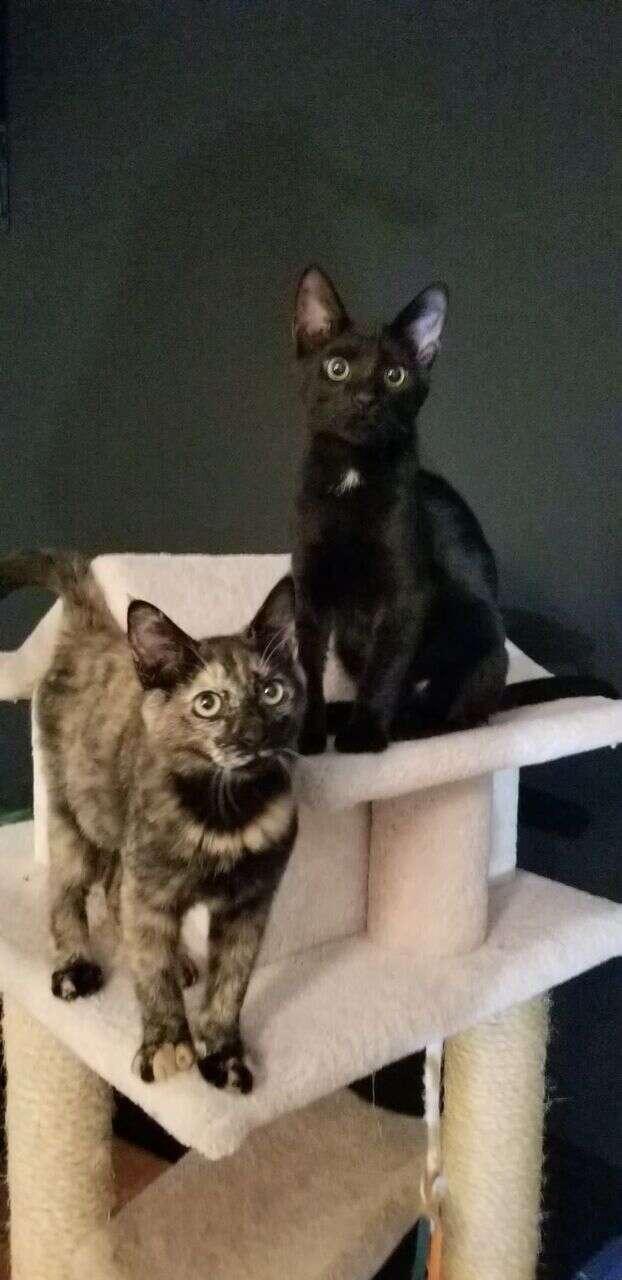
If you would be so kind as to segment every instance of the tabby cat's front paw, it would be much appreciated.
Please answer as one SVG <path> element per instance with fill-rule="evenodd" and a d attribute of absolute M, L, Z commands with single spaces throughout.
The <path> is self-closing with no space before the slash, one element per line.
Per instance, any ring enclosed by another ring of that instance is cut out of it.
<path fill-rule="evenodd" d="M 136 1054 L 131 1068 L 145 1083 L 162 1082 L 183 1071 L 187 1070 L 193 1065 L 195 1058 L 194 1050 L 188 1032 L 185 1037 L 174 1040 L 164 1040 L 154 1043 L 144 1043 Z"/>
<path fill-rule="evenodd" d="M 335 736 L 335 750 L 342 753 L 355 753 L 378 752 L 383 751 L 388 746 L 389 740 L 387 732 L 372 713 L 360 711 L 354 713 L 349 723 Z"/>
<path fill-rule="evenodd" d="M 103 985 L 104 979 L 102 968 L 96 963 L 81 956 L 72 956 L 66 963 L 54 970 L 51 980 L 51 988 L 54 996 L 65 1001 L 72 1001 L 80 997 L 86 997 L 99 991 Z"/>
<path fill-rule="evenodd" d="M 178 979 L 183 991 L 191 988 L 197 983 L 199 976 L 199 970 L 198 966 L 188 951 L 183 948 L 181 948 L 178 957 Z"/>
<path fill-rule="evenodd" d="M 251 1093 L 253 1086 L 253 1075 L 244 1058 L 244 1051 L 241 1041 L 237 1040 L 225 1045 L 217 1051 L 198 1058 L 197 1063 L 200 1072 L 204 1079 L 216 1088 L 245 1095 Z"/>

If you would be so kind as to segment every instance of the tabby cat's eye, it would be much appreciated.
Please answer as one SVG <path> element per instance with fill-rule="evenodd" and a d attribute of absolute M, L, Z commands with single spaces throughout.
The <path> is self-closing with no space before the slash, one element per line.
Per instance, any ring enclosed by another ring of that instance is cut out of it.
<path fill-rule="evenodd" d="M 385 383 L 392 389 L 399 389 L 404 383 L 406 379 L 406 371 L 402 365 L 397 365 L 386 368 L 384 375 Z"/>
<path fill-rule="evenodd" d="M 270 706 L 274 706 L 282 701 L 284 694 L 284 687 L 281 681 L 275 680 L 265 684 L 262 689 L 262 698 L 265 703 Z"/>
<path fill-rule="evenodd" d="M 195 697 L 193 703 L 193 710 L 196 715 L 203 718 L 212 718 L 218 715 L 222 705 L 222 699 L 220 695 L 212 691 L 204 691 Z"/>
<path fill-rule="evenodd" d="M 330 380 L 337 382 L 345 381 L 349 377 L 350 371 L 350 366 L 347 360 L 343 357 L 335 356 L 325 361 L 324 366 L 327 375 Z"/>

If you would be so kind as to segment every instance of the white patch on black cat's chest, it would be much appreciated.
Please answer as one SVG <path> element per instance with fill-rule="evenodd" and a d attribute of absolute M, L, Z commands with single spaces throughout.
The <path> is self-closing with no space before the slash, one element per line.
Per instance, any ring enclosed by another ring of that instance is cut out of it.
<path fill-rule="evenodd" d="M 341 496 L 358 488 L 364 484 L 361 473 L 356 468 L 348 468 L 342 475 L 339 481 L 333 487 L 333 491 L 336 495 Z"/>

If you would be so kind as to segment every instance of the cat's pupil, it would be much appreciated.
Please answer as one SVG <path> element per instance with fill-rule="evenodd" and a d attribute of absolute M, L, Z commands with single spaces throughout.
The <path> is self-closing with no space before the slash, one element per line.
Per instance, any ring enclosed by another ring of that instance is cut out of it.
<path fill-rule="evenodd" d="M 194 701 L 194 710 L 196 714 L 204 718 L 212 717 L 218 714 L 222 703 L 222 698 L 217 693 L 210 691 L 205 691 L 197 695 Z"/>
<path fill-rule="evenodd" d="M 388 368 L 385 372 L 385 379 L 388 384 L 393 387 L 398 387 L 402 385 L 406 376 L 406 372 L 402 366 L 394 366 Z"/>
<path fill-rule="evenodd" d="M 325 362 L 325 370 L 330 380 L 337 381 L 343 381 L 349 376 L 350 368 L 347 360 L 342 357 L 332 357 Z"/>
<path fill-rule="evenodd" d="M 263 700 L 269 705 L 276 705 L 282 700 L 284 692 L 283 684 L 278 680 L 268 682 L 264 685 L 262 690 Z"/>

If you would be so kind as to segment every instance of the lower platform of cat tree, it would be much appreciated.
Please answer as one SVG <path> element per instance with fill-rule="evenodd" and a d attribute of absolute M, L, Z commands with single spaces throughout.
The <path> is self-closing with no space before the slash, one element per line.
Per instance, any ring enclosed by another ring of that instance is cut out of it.
<path fill-rule="evenodd" d="M 93 1235 L 76 1254 L 71 1275 L 76 1280 L 110 1280 L 119 1276 L 126 1280 L 196 1280 L 200 1276 L 224 1280 L 369 1280 L 420 1215 L 419 1187 L 425 1148 L 423 1122 L 371 1107 L 344 1089 L 253 1134 L 239 1153 L 214 1165 L 192 1151 L 125 1207 L 111 1223 Z"/>
<path fill-rule="evenodd" d="M 75 1005 L 62 1004 L 51 995 L 46 902 L 46 869 L 33 860 L 31 823 L 0 830 L 0 986 L 85 1063 L 139 1105 L 183 1143 L 214 1159 L 233 1153 L 252 1130 L 309 1103 L 396 1059 L 483 1022 L 616 955 L 622 951 L 622 907 L 525 872 L 491 888 L 487 936 L 483 944 L 465 956 L 423 957 L 378 945 L 363 932 L 257 968 L 242 1012 L 244 1033 L 257 1065 L 256 1090 L 247 1098 L 226 1095 L 205 1084 L 196 1070 L 159 1085 L 146 1085 L 133 1075 L 130 1064 L 140 1036 L 138 1014 L 127 970 L 112 963 L 104 947 L 102 956 L 109 975 L 104 991 Z"/>

